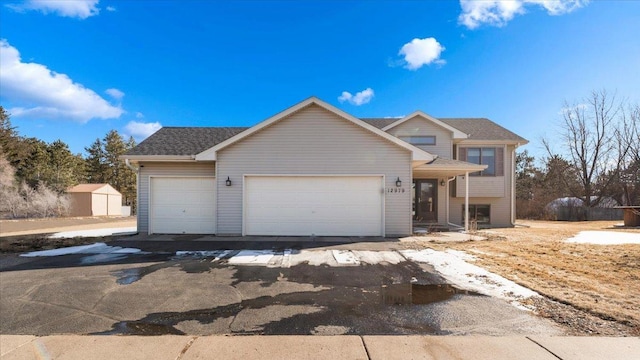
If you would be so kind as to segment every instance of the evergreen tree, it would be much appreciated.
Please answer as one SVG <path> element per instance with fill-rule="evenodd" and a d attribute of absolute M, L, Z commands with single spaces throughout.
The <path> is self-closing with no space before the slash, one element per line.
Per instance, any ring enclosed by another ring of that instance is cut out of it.
<path fill-rule="evenodd" d="M 79 179 L 76 176 L 75 166 L 77 165 L 77 161 L 75 157 L 70 151 L 67 144 L 59 140 L 57 140 L 47 146 L 48 162 L 48 169 L 47 176 L 43 181 L 51 188 L 59 193 L 65 192 L 70 187 L 77 184 Z"/>
<path fill-rule="evenodd" d="M 12 166 L 16 167 L 17 164 L 28 155 L 28 150 L 24 144 L 22 139 L 17 132 L 16 127 L 11 124 L 10 116 L 0 104 L 0 153 Z"/>
<path fill-rule="evenodd" d="M 98 137 L 91 145 L 90 147 L 84 147 L 88 155 L 85 161 L 86 175 L 86 181 L 89 183 L 93 183 L 97 184 L 102 183 L 106 183 L 107 173 L 107 166 L 105 157 L 103 143 Z"/>
<path fill-rule="evenodd" d="M 40 182 L 44 181 L 48 178 L 49 168 L 49 156 L 46 143 L 40 140 L 33 138 L 28 138 L 23 141 L 24 146 L 28 149 L 27 153 L 25 157 L 16 161 L 16 168 L 17 176 L 20 181 L 25 181 L 30 187 L 36 187 Z"/>
<path fill-rule="evenodd" d="M 85 148 L 88 154 L 85 162 L 87 178 L 88 183 L 108 183 L 122 194 L 124 204 L 132 206 L 132 211 L 135 212 L 136 206 L 136 173 L 129 169 L 119 157 L 127 151 L 135 146 L 135 140 L 132 138 L 125 142 L 121 135 L 115 130 L 110 130 L 103 139 L 96 139 L 90 147 Z"/>

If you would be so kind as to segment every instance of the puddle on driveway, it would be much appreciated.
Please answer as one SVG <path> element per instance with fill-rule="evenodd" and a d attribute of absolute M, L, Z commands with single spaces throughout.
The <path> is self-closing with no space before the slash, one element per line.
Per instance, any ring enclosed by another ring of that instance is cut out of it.
<path fill-rule="evenodd" d="M 457 294 L 475 296 L 484 296 L 484 295 L 471 291 L 459 289 L 449 284 L 428 285 L 416 284 L 394 284 L 390 285 L 382 285 L 380 293 L 381 295 L 381 303 L 384 305 L 422 305 L 445 301 L 450 299 Z"/>
<path fill-rule="evenodd" d="M 87 256 L 83 257 L 80 261 L 80 264 L 85 265 L 113 262 L 117 261 L 122 260 L 128 257 L 128 254 L 110 253 L 106 253 L 104 254 L 99 254 Z"/>

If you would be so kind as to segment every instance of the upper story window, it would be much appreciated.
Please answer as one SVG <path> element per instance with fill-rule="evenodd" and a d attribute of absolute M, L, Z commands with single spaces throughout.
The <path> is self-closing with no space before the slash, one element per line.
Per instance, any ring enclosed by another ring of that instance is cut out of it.
<path fill-rule="evenodd" d="M 399 136 L 400 139 L 413 145 L 436 145 L 436 136 Z"/>
<path fill-rule="evenodd" d="M 486 169 L 480 172 L 476 172 L 469 174 L 472 176 L 504 176 L 503 167 L 503 148 L 480 147 L 476 148 L 468 147 L 470 148 L 459 148 L 459 160 L 481 165 L 487 165 Z"/>

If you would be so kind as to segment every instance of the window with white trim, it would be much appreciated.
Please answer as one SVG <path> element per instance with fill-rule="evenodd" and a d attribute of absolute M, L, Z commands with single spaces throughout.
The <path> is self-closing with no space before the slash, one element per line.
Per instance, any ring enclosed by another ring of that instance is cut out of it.
<path fill-rule="evenodd" d="M 400 139 L 413 145 L 436 145 L 436 136 L 432 136 L 428 135 L 430 136 L 401 136 L 399 137 Z"/>
<path fill-rule="evenodd" d="M 459 153 L 458 160 L 480 165 L 487 165 L 486 169 L 480 172 L 476 172 L 470 173 L 470 176 L 504 176 L 504 158 L 503 160 L 504 149 L 501 147 L 496 148 L 492 147 L 466 147 L 459 149 Z"/>

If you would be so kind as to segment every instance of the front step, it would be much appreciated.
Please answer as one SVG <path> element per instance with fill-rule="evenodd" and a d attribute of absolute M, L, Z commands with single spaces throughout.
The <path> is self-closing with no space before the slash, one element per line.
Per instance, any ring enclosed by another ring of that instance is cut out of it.
<path fill-rule="evenodd" d="M 458 230 L 456 229 L 458 228 L 453 228 L 447 225 L 444 225 L 435 223 L 433 224 L 420 224 L 414 225 L 413 229 L 413 233 L 416 234 L 421 234 L 437 232 L 450 232 Z"/>

